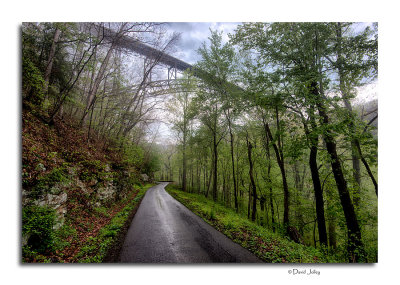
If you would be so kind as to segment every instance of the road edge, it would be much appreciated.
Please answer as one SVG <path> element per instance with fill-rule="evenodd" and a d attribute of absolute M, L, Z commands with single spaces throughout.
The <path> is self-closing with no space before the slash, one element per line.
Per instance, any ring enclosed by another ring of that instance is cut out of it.
<path fill-rule="evenodd" d="M 142 201 L 146 194 L 148 190 L 157 185 L 158 184 L 156 184 L 146 189 L 145 193 L 135 205 L 133 209 L 130 213 L 124 224 L 121 228 L 112 244 L 108 250 L 106 255 L 102 262 L 103 263 L 119 263 L 120 261 L 120 255 L 126 236 L 131 224 L 133 219 L 136 214 L 137 211 L 140 206 Z"/>

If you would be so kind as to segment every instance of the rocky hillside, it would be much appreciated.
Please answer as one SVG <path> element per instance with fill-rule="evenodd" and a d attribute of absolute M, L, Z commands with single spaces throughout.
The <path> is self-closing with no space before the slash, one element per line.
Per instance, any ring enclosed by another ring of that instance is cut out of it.
<path fill-rule="evenodd" d="M 53 126 L 49 126 L 30 113 L 24 112 L 22 126 L 22 246 L 23 262 L 64 262 L 101 261 L 108 255 L 114 239 L 120 235 L 120 231 L 133 209 L 135 204 L 138 204 L 140 196 L 144 194 L 143 179 L 147 175 L 141 175 L 135 166 L 124 161 L 120 152 L 114 149 L 109 141 L 94 140 L 88 141 L 83 130 L 76 127 L 74 122 L 66 120 L 56 120 Z M 118 223 L 104 232 L 105 228 L 109 227 L 121 212 L 125 212 L 122 218 L 118 219 Z M 97 245 L 93 246 L 93 240 L 103 235 L 102 240 L 96 240 Z"/>

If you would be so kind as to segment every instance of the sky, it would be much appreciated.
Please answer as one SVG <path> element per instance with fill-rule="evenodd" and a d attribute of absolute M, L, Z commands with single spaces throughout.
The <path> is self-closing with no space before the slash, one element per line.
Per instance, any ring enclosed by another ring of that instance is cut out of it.
<path fill-rule="evenodd" d="M 203 42 L 207 42 L 210 35 L 210 29 L 214 30 L 223 31 L 223 41 L 226 42 L 229 40 L 228 34 L 233 33 L 236 27 L 242 23 L 240 22 L 166 22 L 167 26 L 170 32 L 177 32 L 181 34 L 181 38 L 178 44 L 178 51 L 174 56 L 190 64 L 194 64 L 197 60 L 201 59 L 197 53 L 198 48 L 202 45 Z M 367 26 L 372 26 L 372 22 L 360 22 L 353 25 L 356 32 L 363 30 Z"/>
<path fill-rule="evenodd" d="M 197 50 L 199 49 L 203 42 L 207 42 L 210 35 L 210 29 L 214 30 L 223 31 L 223 41 L 228 41 L 228 33 L 232 33 L 239 23 L 240 22 L 172 22 L 168 22 L 167 26 L 169 30 L 177 32 L 181 34 L 181 38 L 178 44 L 178 51 L 174 56 L 190 64 L 193 64 L 200 59 L 199 55 L 197 54 Z"/>

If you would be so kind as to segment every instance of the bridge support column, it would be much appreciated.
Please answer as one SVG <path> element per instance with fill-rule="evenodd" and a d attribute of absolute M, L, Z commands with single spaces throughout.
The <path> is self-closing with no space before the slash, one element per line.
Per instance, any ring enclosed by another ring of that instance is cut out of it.
<path fill-rule="evenodd" d="M 177 73 L 176 62 L 174 66 L 172 66 L 168 67 L 168 85 L 170 82 L 170 80 L 177 79 Z"/>

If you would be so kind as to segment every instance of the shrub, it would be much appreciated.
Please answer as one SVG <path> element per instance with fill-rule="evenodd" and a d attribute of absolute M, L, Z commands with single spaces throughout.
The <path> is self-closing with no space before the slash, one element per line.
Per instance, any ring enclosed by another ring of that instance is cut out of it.
<path fill-rule="evenodd" d="M 84 154 L 82 152 L 78 151 L 73 151 L 63 150 L 61 154 L 62 158 L 63 158 L 68 162 L 74 162 L 81 161 L 83 158 Z"/>
<path fill-rule="evenodd" d="M 40 253 L 44 253 L 46 251 L 51 251 L 53 248 L 55 233 L 53 227 L 55 223 L 56 215 L 54 210 L 47 207 L 34 206 L 24 207 L 22 213 L 22 234 L 28 237 L 27 246 L 31 249 Z"/>
<path fill-rule="evenodd" d="M 106 177 L 105 168 L 105 164 L 98 160 L 92 160 L 94 161 L 88 160 L 84 160 L 79 163 L 83 168 L 83 169 L 79 175 L 80 180 L 87 182 L 92 181 L 90 180 L 95 179 L 97 180 L 102 179 Z"/>
<path fill-rule="evenodd" d="M 67 242 L 68 238 L 76 239 L 77 235 L 77 230 L 71 227 L 70 225 L 64 224 L 62 227 L 55 232 L 54 243 L 54 249 L 57 250 L 62 250 L 66 247 L 70 245 L 70 242 Z"/>
<path fill-rule="evenodd" d="M 39 178 L 37 183 L 33 188 L 30 194 L 30 197 L 34 198 L 34 199 L 39 197 L 45 193 L 53 186 L 57 183 L 62 182 L 68 182 L 67 171 L 64 167 L 59 167 L 61 168 L 55 168 L 48 174 L 40 178 Z"/>

